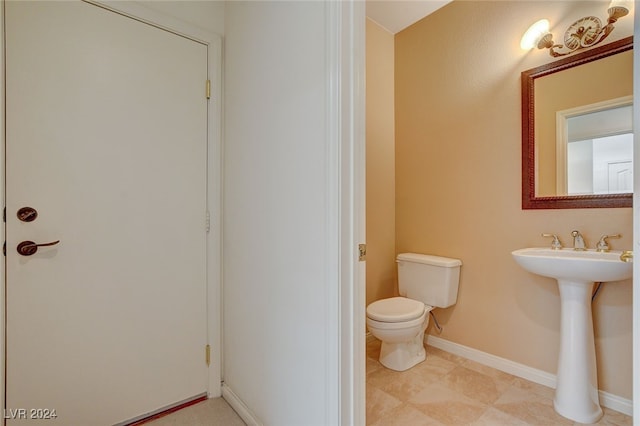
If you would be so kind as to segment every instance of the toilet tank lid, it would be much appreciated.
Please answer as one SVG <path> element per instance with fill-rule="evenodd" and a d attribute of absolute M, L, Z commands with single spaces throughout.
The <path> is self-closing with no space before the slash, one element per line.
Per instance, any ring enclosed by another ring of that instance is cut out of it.
<path fill-rule="evenodd" d="M 456 267 L 462 265 L 461 260 L 457 259 L 450 258 L 438 256 L 421 254 L 413 253 L 402 253 L 397 255 L 397 261 L 403 261 L 410 262 L 427 264 L 436 266 L 447 267 Z"/>

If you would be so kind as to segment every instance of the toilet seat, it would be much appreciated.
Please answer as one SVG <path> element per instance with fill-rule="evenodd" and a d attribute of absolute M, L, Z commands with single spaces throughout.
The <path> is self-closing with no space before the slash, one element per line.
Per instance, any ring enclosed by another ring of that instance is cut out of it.
<path fill-rule="evenodd" d="M 394 323 L 411 321 L 422 317 L 425 312 L 425 304 L 419 301 L 402 297 L 393 297 L 386 299 L 378 300 L 369 305 L 366 310 L 368 318 L 377 322 Z"/>
<path fill-rule="evenodd" d="M 388 322 L 378 321 L 374 320 L 369 317 L 366 318 L 366 324 L 370 331 L 376 329 L 380 332 L 384 331 L 387 332 L 396 330 L 397 331 L 401 330 L 405 331 L 417 327 L 423 330 L 423 325 L 425 326 L 428 324 L 424 321 L 428 321 L 428 311 L 427 310 L 419 317 L 411 320 L 400 322 Z"/>

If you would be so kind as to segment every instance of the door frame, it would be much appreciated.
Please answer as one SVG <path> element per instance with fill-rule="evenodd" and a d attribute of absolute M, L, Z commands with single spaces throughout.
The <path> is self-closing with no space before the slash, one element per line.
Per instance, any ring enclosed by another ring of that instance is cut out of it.
<path fill-rule="evenodd" d="M 633 337 L 632 341 L 633 359 L 632 371 L 633 383 L 632 399 L 633 403 L 633 418 L 636 425 L 640 423 L 640 274 L 640 260 L 635 259 L 633 263 L 632 294 L 632 330 Z M 640 149 L 634 149 L 634 188 L 632 213 L 633 217 L 633 243 L 632 250 L 637 254 L 640 250 L 640 189 L 640 164 Z M 640 140 L 640 116 L 636 111 L 633 115 L 634 125 L 634 146 L 637 147 Z M 633 85 L 634 89 L 633 98 L 636 105 L 640 99 L 640 74 L 635 71 Z M 634 20 L 634 38 L 640 34 L 640 13 L 635 13 Z M 634 70 L 640 69 L 640 49 L 634 49 L 633 58 Z M 634 4 L 636 12 L 640 6 L 640 0 L 636 0 Z"/>
<path fill-rule="evenodd" d="M 340 283 L 336 300 L 340 300 L 337 336 L 339 341 L 339 383 L 326 383 L 329 389 L 335 389 L 340 406 L 334 409 L 338 414 L 337 425 L 364 425 L 366 408 L 366 324 L 365 319 L 366 261 L 359 259 L 359 244 L 366 244 L 366 199 L 365 74 L 365 27 L 366 23 L 365 2 L 357 0 L 336 1 L 327 1 L 327 38 L 330 80 L 328 97 L 330 110 L 328 128 L 330 138 L 339 141 L 340 148 L 332 162 L 337 168 L 330 174 L 340 178 L 334 187 L 334 199 L 340 200 L 338 214 L 340 231 L 336 233 L 340 239 L 336 246 L 340 256 L 340 265 L 336 282 Z"/>
<path fill-rule="evenodd" d="M 211 350 L 211 364 L 208 370 L 208 397 L 219 397 L 221 393 L 222 359 L 221 342 L 221 308 L 221 233 L 222 155 L 221 144 L 222 66 L 222 41 L 220 36 L 203 30 L 182 20 L 160 13 L 133 2 L 82 0 L 88 3 L 163 29 L 204 44 L 208 47 L 207 72 L 211 85 L 211 94 L 208 105 L 207 130 L 208 141 L 207 146 L 207 200 L 209 216 L 209 231 L 207 238 L 207 337 Z M 4 24 L 5 0 L 0 0 L 0 78 L 3 82 L 0 86 L 0 117 L 0 136 L 2 147 L 6 147 L 5 130 L 5 97 Z M 2 334 L 0 341 L 0 365 L 6 366 L 5 329 L 6 301 L 6 262 L 0 262 L 0 275 L 3 289 L 0 293 L 0 327 Z M 0 196 L 4 204 L 5 196 L 5 150 L 0 148 Z M 5 392 L 6 377 L 3 368 L 0 373 L 3 382 L 0 388 L 0 400 L 4 410 L 6 397 Z M 0 231 L 1 240 L 6 241 L 5 226 L 1 226 Z M 203 82 L 203 97 L 205 94 L 205 82 Z"/>

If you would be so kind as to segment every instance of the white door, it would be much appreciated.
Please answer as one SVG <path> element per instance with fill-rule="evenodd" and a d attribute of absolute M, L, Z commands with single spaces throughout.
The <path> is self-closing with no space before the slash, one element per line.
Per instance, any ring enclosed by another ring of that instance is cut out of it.
<path fill-rule="evenodd" d="M 207 46 L 85 2 L 7 2 L 6 7 L 6 224 L 7 300 L 6 409 L 7 424 L 38 423 L 46 411 L 33 412 L 29 409 L 55 410 L 57 425 L 112 425 L 206 392 L 206 207 L 207 107 L 205 84 L 207 77 Z M 49 243 L 60 240 L 56 245 L 39 247 L 34 255 L 20 255 L 16 249 L 21 242 Z M 24 207 L 34 208 L 38 214 L 26 213 L 21 221 L 17 213 Z"/>
<path fill-rule="evenodd" d="M 624 193 L 633 192 L 633 166 L 632 161 L 617 161 L 607 163 L 608 173 L 608 183 L 609 193 Z"/>

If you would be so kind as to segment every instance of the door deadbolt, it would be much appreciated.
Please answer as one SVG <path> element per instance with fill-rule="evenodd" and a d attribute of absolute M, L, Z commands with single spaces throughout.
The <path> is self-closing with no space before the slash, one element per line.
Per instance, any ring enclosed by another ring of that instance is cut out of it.
<path fill-rule="evenodd" d="M 37 217 L 38 215 L 37 210 L 31 207 L 21 207 L 17 212 L 17 216 L 20 221 L 26 222 L 30 222 L 34 221 Z"/>
<path fill-rule="evenodd" d="M 51 246 L 58 244 L 60 241 L 59 240 L 52 242 L 48 243 L 44 243 L 38 244 L 32 241 L 24 241 L 18 244 L 17 248 L 17 252 L 21 255 L 26 256 L 30 256 L 36 253 L 38 249 L 38 247 Z"/>

